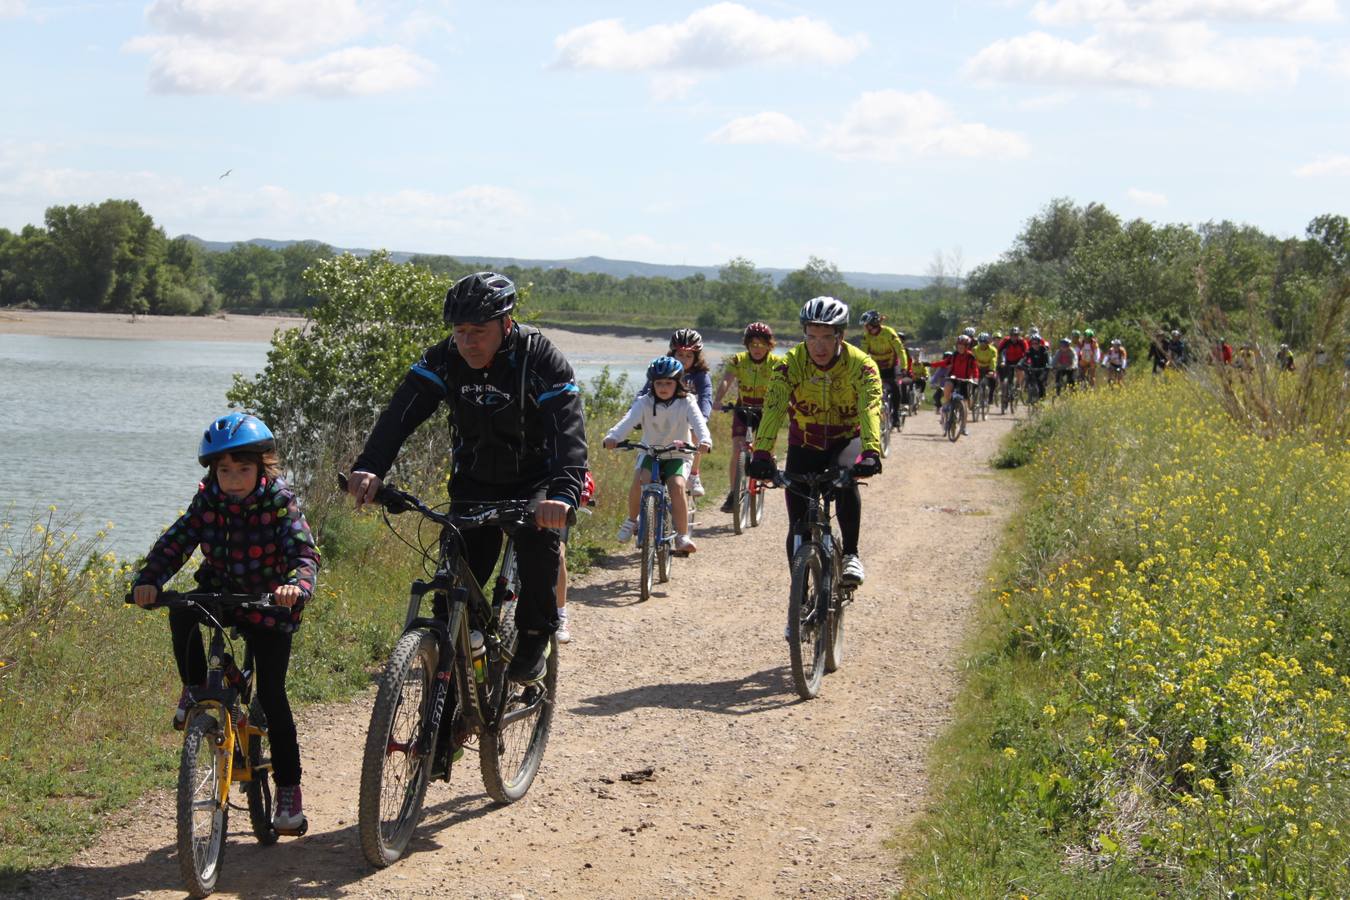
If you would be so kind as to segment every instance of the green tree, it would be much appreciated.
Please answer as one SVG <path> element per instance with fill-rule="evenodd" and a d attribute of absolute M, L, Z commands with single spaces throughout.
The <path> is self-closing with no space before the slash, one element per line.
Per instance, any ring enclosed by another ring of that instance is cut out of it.
<path fill-rule="evenodd" d="M 63 308 L 118 311 L 131 309 L 134 301 L 155 308 L 159 298 L 153 294 L 152 270 L 163 259 L 166 237 L 134 200 L 108 200 L 98 205 L 50 207 L 46 212 L 47 237 L 42 292 L 47 301 Z"/>
<path fill-rule="evenodd" d="M 284 261 L 281 253 L 253 243 L 237 243 L 227 251 L 215 255 L 210 262 L 215 285 L 225 307 L 275 307 L 281 304 L 286 295 Z"/>
<path fill-rule="evenodd" d="M 785 276 L 778 286 L 778 295 L 791 306 L 799 306 L 811 298 L 824 295 L 838 296 L 846 286 L 843 278 L 835 264 L 814 256 L 810 256 L 804 268 L 792 272 Z"/>
<path fill-rule="evenodd" d="M 310 292 L 304 280 L 305 271 L 321 260 L 332 257 L 334 252 L 332 247 L 324 243 L 313 241 L 302 241 L 288 245 L 280 251 L 282 259 L 282 293 L 281 304 L 292 309 L 308 309 L 318 300 Z"/>
<path fill-rule="evenodd" d="M 753 262 L 743 257 L 735 257 L 719 269 L 719 277 L 714 290 L 715 306 L 727 311 L 731 322 L 741 324 L 772 317 L 775 300 L 771 276 L 757 270 Z"/>

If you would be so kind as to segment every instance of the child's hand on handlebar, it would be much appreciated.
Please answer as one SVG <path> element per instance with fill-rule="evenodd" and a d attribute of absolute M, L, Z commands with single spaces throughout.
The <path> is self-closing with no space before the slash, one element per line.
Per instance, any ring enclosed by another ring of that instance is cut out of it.
<path fill-rule="evenodd" d="M 301 590 L 299 586 L 287 584 L 277 587 L 273 593 L 274 600 L 277 605 L 289 608 L 294 606 L 301 596 Z"/>
<path fill-rule="evenodd" d="M 613 439 L 606 438 L 602 443 L 605 449 L 615 449 L 617 446 L 617 441 Z"/>
<path fill-rule="evenodd" d="M 364 505 L 373 501 L 382 484 L 382 480 L 372 473 L 357 470 L 352 472 L 348 480 L 348 492 L 354 499 L 356 509 L 361 509 Z"/>
<path fill-rule="evenodd" d="M 159 590 L 153 585 L 143 584 L 136 586 L 133 590 L 133 601 L 139 606 L 144 608 L 153 605 L 158 597 Z"/>
<path fill-rule="evenodd" d="M 700 453 L 707 454 L 711 453 L 711 444 L 707 442 L 701 442 L 698 446 L 698 450 Z"/>

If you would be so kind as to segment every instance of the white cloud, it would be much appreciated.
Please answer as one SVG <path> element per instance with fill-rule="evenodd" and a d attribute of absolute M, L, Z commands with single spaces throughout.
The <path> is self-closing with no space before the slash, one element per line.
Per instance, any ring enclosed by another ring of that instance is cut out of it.
<path fill-rule="evenodd" d="M 631 31 L 618 19 L 599 20 L 570 30 L 554 39 L 558 55 L 553 64 L 558 68 L 639 71 L 666 69 L 710 70 L 731 68 L 756 63 L 800 64 L 809 63 L 836 65 L 852 61 L 868 44 L 865 36 L 842 37 L 826 22 L 801 16 L 789 19 L 775 19 L 729 1 L 699 9 L 679 23 L 655 25 Z"/>
<path fill-rule="evenodd" d="M 1139 205 L 1153 207 L 1165 207 L 1168 203 L 1168 199 L 1165 194 L 1131 187 L 1126 192 L 1127 198 L 1131 201 Z"/>
<path fill-rule="evenodd" d="M 733 144 L 791 144 L 803 142 L 807 134 L 806 129 L 790 117 L 780 112 L 768 111 L 737 118 L 729 122 L 708 136 L 709 142 Z"/>
<path fill-rule="evenodd" d="M 367 95 L 410 88 L 423 83 L 435 68 L 432 63 L 400 45 L 371 46 L 355 45 L 381 23 L 379 17 L 365 11 L 357 0 L 155 0 L 147 10 L 147 19 L 158 33 L 134 38 L 123 49 L 150 56 L 149 84 L 158 93 L 211 94 L 237 94 L 259 97 L 304 93 L 324 97 Z"/>
<path fill-rule="evenodd" d="M 1318 57 L 1319 48 L 1315 40 L 1300 38 L 1224 39 L 1202 23 L 1170 25 L 1111 24 L 1100 27 L 1095 34 L 1080 41 L 1065 40 L 1041 31 L 994 42 L 977 53 L 965 66 L 966 75 L 982 80 L 1009 80 L 1058 85 L 1086 85 L 1153 88 L 1174 87 L 1215 90 L 1254 90 L 1296 83 L 1302 68 Z"/>
<path fill-rule="evenodd" d="M 0 0 L 0 19 L 7 18 L 16 18 L 23 15 L 26 10 L 24 0 Z"/>
<path fill-rule="evenodd" d="M 1340 17 L 1336 0 L 1038 0 L 1031 12 L 1032 18 L 1044 25 L 1071 25 L 1095 22 L 1170 22 L 1200 20 L 1259 22 L 1320 22 L 1337 21 Z"/>
<path fill-rule="evenodd" d="M 699 82 L 699 77 L 686 73 L 667 72 L 655 74 L 651 77 L 649 86 L 653 99 L 659 102 L 665 102 L 676 101 L 685 99 Z"/>
<path fill-rule="evenodd" d="M 1350 176 L 1350 155 L 1342 154 L 1328 154 L 1294 169 L 1293 174 L 1299 177 L 1322 177 L 1326 176 L 1339 177 Z"/>
<path fill-rule="evenodd" d="M 953 156 L 971 158 L 1024 158 L 1030 150 L 1027 140 L 1020 134 L 997 130 L 980 123 L 962 122 L 944 102 L 927 92 L 904 93 L 893 89 L 863 93 L 846 111 L 842 120 L 828 129 L 820 147 L 842 159 L 867 159 L 890 162 L 911 156 Z"/>

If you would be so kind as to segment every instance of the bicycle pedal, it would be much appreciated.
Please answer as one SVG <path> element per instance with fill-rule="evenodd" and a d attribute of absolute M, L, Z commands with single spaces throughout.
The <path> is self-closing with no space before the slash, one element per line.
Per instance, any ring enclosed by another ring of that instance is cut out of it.
<path fill-rule="evenodd" d="M 305 835 L 308 830 L 308 822 L 306 818 L 298 827 L 285 829 L 273 828 L 276 834 L 280 836 L 293 837 L 297 837 Z"/>
<path fill-rule="evenodd" d="M 680 558 L 688 558 L 690 555 L 690 551 L 680 551 L 672 550 L 671 553 L 672 556 Z"/>

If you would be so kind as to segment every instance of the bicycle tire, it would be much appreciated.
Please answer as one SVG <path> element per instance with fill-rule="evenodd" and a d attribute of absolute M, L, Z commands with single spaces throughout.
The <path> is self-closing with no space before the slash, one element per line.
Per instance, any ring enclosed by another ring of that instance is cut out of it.
<path fill-rule="evenodd" d="M 656 514 L 656 498 L 651 494 L 643 494 L 639 518 L 639 539 L 640 565 L 639 598 L 644 602 L 650 599 L 655 575 L 656 561 L 655 530 L 658 524 Z"/>
<path fill-rule="evenodd" d="M 944 433 L 948 440 L 954 443 L 959 439 L 959 429 L 956 423 L 956 412 L 954 406 L 950 406 L 944 415 L 943 426 Z"/>
<path fill-rule="evenodd" d="M 880 423 L 880 428 L 881 432 L 880 439 L 881 446 L 880 453 L 881 458 L 887 458 L 889 454 L 892 427 L 889 419 L 887 418 Z"/>
<path fill-rule="evenodd" d="M 224 777 L 224 752 L 216 739 L 221 726 L 214 714 L 199 711 L 190 717 L 185 733 L 180 762 L 176 809 L 177 819 L 177 853 L 180 871 L 189 894 L 197 898 L 206 897 L 214 891 L 222 865 L 228 828 L 228 804 L 219 804 L 220 779 Z"/>
<path fill-rule="evenodd" d="M 662 517 L 662 527 L 661 540 L 656 543 L 657 580 L 660 584 L 670 581 L 672 546 L 674 534 L 669 496 L 667 496 Z M 687 508 L 688 513 L 691 517 L 689 526 L 692 531 L 692 505 Z"/>
<path fill-rule="evenodd" d="M 517 801 L 527 793 L 540 767 L 549 736 L 556 697 L 558 648 L 556 638 L 550 638 L 545 679 L 534 684 L 522 686 L 506 681 L 504 665 L 495 676 L 497 686 L 492 696 L 500 697 L 503 690 L 508 692 L 495 727 L 484 730 L 479 747 L 480 770 L 486 792 L 496 803 L 507 804 Z"/>
<path fill-rule="evenodd" d="M 803 544 L 795 553 L 792 560 L 787 632 L 792 678 L 797 693 L 804 701 L 818 696 L 825 669 L 824 663 L 828 639 L 828 623 L 808 624 L 805 620 L 814 610 L 823 572 L 821 555 L 815 545 Z"/>
<path fill-rule="evenodd" d="M 279 836 L 272 825 L 273 797 L 269 775 L 271 771 L 270 760 L 264 752 L 262 737 L 255 737 L 250 742 L 248 760 L 252 778 L 244 787 L 252 832 L 258 842 L 266 847 L 277 842 Z M 249 723 L 265 732 L 267 728 L 266 716 L 259 700 L 255 697 L 249 706 Z"/>
<path fill-rule="evenodd" d="M 748 510 L 744 501 L 747 496 L 746 459 L 746 454 L 744 452 L 736 454 L 730 479 L 731 488 L 732 525 L 734 534 L 741 535 L 746 524 Z"/>
<path fill-rule="evenodd" d="M 846 607 L 842 605 L 836 605 L 832 599 L 830 616 L 828 621 L 829 639 L 827 643 L 824 670 L 827 674 L 835 672 L 840 668 L 845 657 L 846 650 L 845 646 L 844 627 Z"/>
<path fill-rule="evenodd" d="M 420 819 L 430 772 L 431 754 L 419 757 L 412 751 L 420 742 L 427 723 L 439 653 L 436 636 L 424 628 L 405 633 L 397 643 L 382 674 L 367 733 L 362 762 L 358 808 L 358 831 L 365 858 L 376 868 L 385 867 L 400 859 Z M 388 763 L 402 750 L 402 768 L 389 771 Z M 454 715 L 451 701 L 447 700 L 446 717 Z M 408 687 L 415 687 L 418 691 L 411 697 Z M 386 807 L 386 799 L 397 805 Z"/>

